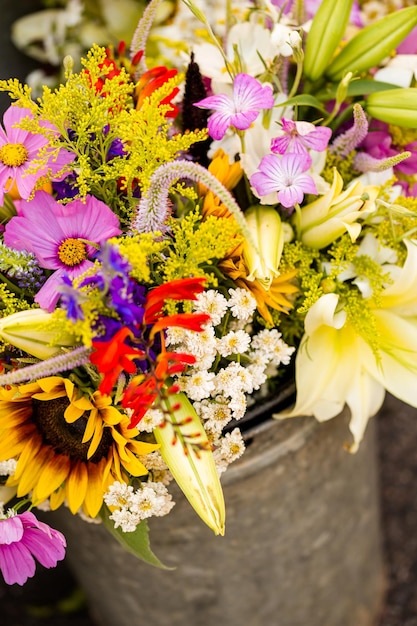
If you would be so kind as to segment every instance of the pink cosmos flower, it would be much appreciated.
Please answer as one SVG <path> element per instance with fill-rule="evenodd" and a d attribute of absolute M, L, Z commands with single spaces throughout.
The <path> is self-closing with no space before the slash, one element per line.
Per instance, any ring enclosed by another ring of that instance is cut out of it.
<path fill-rule="evenodd" d="M 219 140 L 223 138 L 228 128 L 232 126 L 239 130 L 244 130 L 248 129 L 258 116 L 260 110 L 272 108 L 274 104 L 272 89 L 269 85 L 262 85 L 258 80 L 247 74 L 242 73 L 235 76 L 233 87 L 233 97 L 231 98 L 225 94 L 221 94 L 210 96 L 194 104 L 202 109 L 203 108 L 211 109 L 217 111 L 211 115 L 208 121 L 208 128 L 210 136 L 215 140 Z"/>
<path fill-rule="evenodd" d="M 305 193 L 317 194 L 317 190 L 314 182 L 311 176 L 304 173 L 311 166 L 311 157 L 307 154 L 301 154 L 289 153 L 282 156 L 271 154 L 263 157 L 258 168 L 259 171 L 254 173 L 250 178 L 250 182 L 259 197 L 265 196 L 277 191 L 277 199 L 284 207 L 289 208 L 294 207 L 296 203 L 301 203 Z"/>
<path fill-rule="evenodd" d="M 11 190 L 15 183 L 21 198 L 28 199 L 37 181 L 41 176 L 46 175 L 49 167 L 53 173 L 57 172 L 63 167 L 74 160 L 75 155 L 64 149 L 60 150 L 56 160 L 50 160 L 47 167 L 39 169 L 36 173 L 30 174 L 26 173 L 31 165 L 33 160 L 37 158 L 40 149 L 44 148 L 48 143 L 48 139 L 44 136 L 35 134 L 14 126 L 27 117 L 34 119 L 30 109 L 11 106 L 6 111 L 3 117 L 4 129 L 0 126 L 0 204 L 3 204 L 4 193 Z M 54 131 L 54 125 L 44 122 L 42 126 Z"/>
<path fill-rule="evenodd" d="M 0 514 L 0 569 L 6 583 L 23 585 L 29 578 L 33 577 L 36 569 L 35 559 L 42 565 L 47 568 L 55 567 L 57 563 L 65 557 L 66 538 L 58 531 L 39 521 L 31 511 L 20 514 L 12 514 L 5 517 Z"/>
<path fill-rule="evenodd" d="M 7 246 L 19 250 L 27 250 L 36 256 L 41 267 L 53 270 L 53 274 L 47 280 L 35 297 L 36 302 L 51 313 L 61 296 L 57 289 L 62 282 L 63 276 L 67 275 L 72 279 L 87 270 L 92 264 L 91 257 L 97 249 L 85 241 L 89 241 L 98 244 L 121 233 L 118 218 L 106 204 L 91 196 L 87 196 L 85 204 L 76 199 L 65 205 L 59 204 L 46 192 L 38 191 L 32 200 L 21 204 L 20 214 L 12 218 L 5 227 L 4 240 Z"/>
<path fill-rule="evenodd" d="M 271 151 L 278 154 L 293 153 L 303 154 L 308 153 L 308 149 L 312 149 L 316 151 L 320 152 L 325 150 L 331 137 L 332 133 L 331 129 L 323 126 L 316 126 L 311 123 L 303 121 L 296 122 L 282 117 L 281 121 L 283 134 L 271 140 Z"/>

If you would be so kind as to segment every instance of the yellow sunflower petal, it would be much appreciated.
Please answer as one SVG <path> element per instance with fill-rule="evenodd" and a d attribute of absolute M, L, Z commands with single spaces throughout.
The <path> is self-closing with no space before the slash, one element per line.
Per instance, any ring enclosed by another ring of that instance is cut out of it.
<path fill-rule="evenodd" d="M 43 470 L 47 463 L 52 451 L 47 448 L 41 448 L 36 456 L 29 458 L 25 465 L 21 464 L 21 459 L 18 460 L 17 469 L 20 475 L 20 467 L 22 471 L 21 476 L 18 480 L 14 477 L 13 478 L 17 483 L 18 487 L 17 492 L 19 497 L 24 496 L 34 489 Z"/>
<path fill-rule="evenodd" d="M 105 461 L 101 460 L 98 464 L 90 463 L 88 466 L 88 485 L 83 504 L 83 508 L 86 514 L 93 518 L 96 517 L 99 512 L 103 502 L 103 472 Z"/>
<path fill-rule="evenodd" d="M 34 432 L 33 436 L 25 440 L 23 444 L 21 453 L 20 453 L 15 472 L 13 477 L 16 481 L 20 481 L 24 472 L 25 472 L 28 465 L 30 463 L 35 459 L 39 452 L 43 444 L 42 437 L 38 434 Z"/>
<path fill-rule="evenodd" d="M 65 494 L 66 496 L 65 488 L 62 486 L 59 488 L 50 495 L 49 501 L 51 510 L 55 510 L 62 506 L 65 500 Z"/>
<path fill-rule="evenodd" d="M 29 424 L 9 430 L 9 432 L 5 431 L 0 438 L 0 460 L 7 460 L 19 455 L 26 440 L 33 435 L 34 431 L 33 425 Z"/>
<path fill-rule="evenodd" d="M 88 486 L 88 473 L 86 464 L 83 462 L 78 462 L 72 469 L 66 482 L 65 489 L 66 497 L 70 511 L 75 515 L 80 508 L 85 498 Z"/>
<path fill-rule="evenodd" d="M 96 425 L 93 436 L 91 440 L 89 448 L 87 454 L 87 458 L 90 459 L 96 451 L 102 439 L 104 428 L 103 430 L 103 426 L 100 422 L 100 424 L 96 424 Z"/>
<path fill-rule="evenodd" d="M 101 437 L 103 430 L 103 426 L 100 418 L 97 420 L 97 411 L 91 411 L 89 416 L 82 440 L 83 444 L 92 438 L 98 428 L 100 436 Z"/>
<path fill-rule="evenodd" d="M 53 454 L 52 457 L 43 469 L 38 482 L 34 490 L 33 498 L 37 501 L 42 501 L 51 495 L 51 493 L 61 486 L 66 479 L 70 470 L 71 462 L 70 458 L 61 454 Z"/>

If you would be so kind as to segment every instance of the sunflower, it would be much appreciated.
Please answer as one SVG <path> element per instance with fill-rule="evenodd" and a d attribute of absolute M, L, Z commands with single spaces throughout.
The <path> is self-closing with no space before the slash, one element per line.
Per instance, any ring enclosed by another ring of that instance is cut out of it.
<path fill-rule="evenodd" d="M 72 513 L 76 513 L 81 507 L 88 516 L 96 517 L 103 503 L 103 494 L 114 481 L 127 482 L 129 476 L 140 476 L 148 473 L 138 457 L 153 451 L 159 446 L 136 440 L 138 429 L 129 428 L 130 419 L 111 405 L 111 398 L 97 391 L 87 396 L 68 379 L 52 376 L 27 384 L 0 389 L 0 461 L 14 457 L 17 461 L 16 473 L 8 478 L 7 485 L 16 487 L 19 498 L 32 492 L 31 498 L 34 505 L 38 505 L 49 498 L 51 509 L 56 509 L 66 500 Z"/>

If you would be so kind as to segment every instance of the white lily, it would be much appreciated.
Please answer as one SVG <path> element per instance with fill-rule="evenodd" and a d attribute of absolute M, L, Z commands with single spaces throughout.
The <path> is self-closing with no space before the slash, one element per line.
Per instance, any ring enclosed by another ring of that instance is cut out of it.
<path fill-rule="evenodd" d="M 299 225 L 299 237 L 304 244 L 316 249 L 326 247 L 347 231 L 354 242 L 361 232 L 361 225 L 358 220 L 375 210 L 375 202 L 378 192 L 378 187 L 370 186 L 365 187 L 360 180 L 356 180 L 343 192 L 343 180 L 338 171 L 334 168 L 334 176 L 332 185 L 329 191 L 311 203 L 302 207 Z"/>
<path fill-rule="evenodd" d="M 396 273 L 394 282 L 384 290 L 378 301 L 378 307 L 373 309 L 378 339 L 378 356 L 374 352 L 365 337 L 356 333 L 344 310 L 339 308 L 339 295 L 332 293 L 323 295 L 310 309 L 305 320 L 305 332 L 296 360 L 296 376 L 297 396 L 295 406 L 289 411 L 278 414 L 277 418 L 292 417 L 302 415 L 313 415 L 320 421 L 325 421 L 337 415 L 347 403 L 351 413 L 350 429 L 354 440 L 350 450 L 356 451 L 363 436 L 368 419 L 377 412 L 382 404 L 386 390 L 412 406 L 417 407 L 417 387 L 415 383 L 417 371 L 417 241 L 405 241 L 408 253 L 404 266 Z"/>
<path fill-rule="evenodd" d="M 179 408 L 171 412 L 172 423 L 166 421 L 163 426 L 155 428 L 153 432 L 157 441 L 160 445 L 159 451 L 177 483 L 201 519 L 217 534 L 224 535 L 225 523 L 225 507 L 222 489 L 212 453 L 206 433 L 199 418 L 191 404 L 185 395 L 181 393 L 173 396 L 169 403 L 171 407 L 178 404 Z"/>
<path fill-rule="evenodd" d="M 0 339 L 18 348 L 39 359 L 45 360 L 59 354 L 62 347 L 74 346 L 74 339 L 72 335 L 62 332 L 56 345 L 52 345 L 58 334 L 57 328 L 51 325 L 52 314 L 42 309 L 30 309 L 25 311 L 20 311 L 0 319 Z"/>

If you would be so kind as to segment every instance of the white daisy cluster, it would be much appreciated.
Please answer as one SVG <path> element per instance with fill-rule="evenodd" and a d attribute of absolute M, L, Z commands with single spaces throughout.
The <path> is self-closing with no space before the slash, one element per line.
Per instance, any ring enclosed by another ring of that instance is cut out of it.
<path fill-rule="evenodd" d="M 0 464 L 0 476 L 10 476 L 14 475 L 15 471 L 16 471 L 17 461 L 13 458 L 12 458 L 5 461 L 1 461 Z"/>
<path fill-rule="evenodd" d="M 194 306 L 195 311 L 210 314 L 211 320 L 202 332 L 195 332 L 184 329 L 167 329 L 167 343 L 175 346 L 176 350 L 194 355 L 197 362 L 188 369 L 186 373 L 177 377 L 177 382 L 181 390 L 187 395 L 204 424 L 205 430 L 218 450 L 222 449 L 224 441 L 221 434 L 225 426 L 233 419 L 238 420 L 244 416 L 247 406 L 247 396 L 256 391 L 279 366 L 288 364 L 294 349 L 285 343 L 276 329 L 263 329 L 254 335 L 252 324 L 257 302 L 245 288 L 229 289 L 229 299 L 213 289 L 199 295 Z M 225 459 L 232 460 L 237 457 L 229 453 L 222 453 Z"/>
<path fill-rule="evenodd" d="M 143 520 L 152 516 L 163 516 L 169 513 L 173 507 L 174 503 L 171 496 L 162 482 L 150 482 L 142 483 L 141 487 L 136 490 L 130 485 L 116 481 L 109 488 L 104 497 L 104 501 L 112 510 L 110 518 L 114 523 L 115 528 L 121 527 L 123 532 L 134 532 L 138 524 Z"/>

